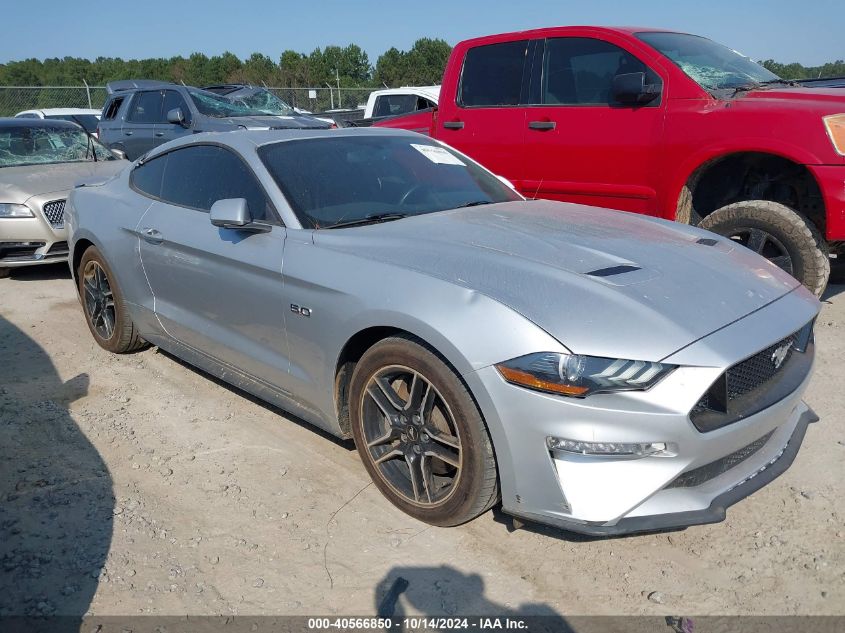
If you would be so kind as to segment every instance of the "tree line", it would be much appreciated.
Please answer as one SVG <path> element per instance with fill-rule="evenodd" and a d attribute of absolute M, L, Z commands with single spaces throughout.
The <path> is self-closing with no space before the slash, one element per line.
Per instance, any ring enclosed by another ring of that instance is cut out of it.
<path fill-rule="evenodd" d="M 761 62 L 762 65 L 772 72 L 785 79 L 809 79 L 835 77 L 841 77 L 845 76 L 845 60 L 839 60 L 818 66 L 807 67 L 797 63 L 783 64 L 770 59 Z"/>
<path fill-rule="evenodd" d="M 153 58 L 139 60 L 108 57 L 99 57 L 94 60 L 73 57 L 21 60 L 0 64 L 0 86 L 59 86 L 82 85 L 84 81 L 91 85 L 103 85 L 111 81 L 134 78 L 154 79 L 200 86 L 221 83 L 247 83 L 280 87 L 325 87 L 326 82 L 335 87 L 370 87 L 435 84 L 439 82 L 452 47 L 442 39 L 421 38 L 409 50 L 389 49 L 372 64 L 366 52 L 355 44 L 317 48 L 308 54 L 286 49 L 277 60 L 261 53 L 254 53 L 244 60 L 230 52 L 210 57 L 202 53 L 194 53 L 187 57 Z"/>

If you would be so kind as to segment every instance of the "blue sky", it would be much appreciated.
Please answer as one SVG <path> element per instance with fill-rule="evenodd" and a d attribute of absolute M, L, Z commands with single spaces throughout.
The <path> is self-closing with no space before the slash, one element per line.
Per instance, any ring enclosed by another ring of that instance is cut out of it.
<path fill-rule="evenodd" d="M 845 21 L 845 0 L 673 0 L 581 0 L 574 2 L 563 0 L 451 0 L 301 0 L 294 2 L 263 0 L 95 0 L 84 2 L 53 0 L 34 2 L 6 0 L 0 4 L 2 31 L 0 38 L 0 62 L 25 58 L 118 56 L 125 58 L 166 57 L 198 51 L 211 55 L 229 50 L 243 58 L 256 50 L 277 59 L 282 50 L 289 48 L 305 52 L 330 44 L 359 43 L 368 53 L 372 62 L 389 47 L 408 48 L 419 36 L 440 37 L 453 44 L 468 37 L 543 26 L 572 24 L 629 25 L 666 27 L 708 36 L 752 57 L 813 65 L 845 57 L 841 26 Z"/>

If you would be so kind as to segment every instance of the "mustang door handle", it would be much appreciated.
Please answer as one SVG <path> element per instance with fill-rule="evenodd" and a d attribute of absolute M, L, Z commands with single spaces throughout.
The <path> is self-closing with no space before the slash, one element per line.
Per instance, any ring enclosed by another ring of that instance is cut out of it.
<path fill-rule="evenodd" d="M 442 124 L 445 129 L 452 129 L 456 130 L 464 128 L 464 122 L 460 121 L 447 121 Z"/>
<path fill-rule="evenodd" d="M 163 241 L 163 237 L 161 233 L 157 230 L 153 228 L 146 228 L 142 230 L 142 235 L 144 240 L 152 244 L 159 244 Z"/>
<path fill-rule="evenodd" d="M 552 121 L 532 121 L 527 125 L 531 129 L 544 131 L 556 129 L 556 122 Z"/>

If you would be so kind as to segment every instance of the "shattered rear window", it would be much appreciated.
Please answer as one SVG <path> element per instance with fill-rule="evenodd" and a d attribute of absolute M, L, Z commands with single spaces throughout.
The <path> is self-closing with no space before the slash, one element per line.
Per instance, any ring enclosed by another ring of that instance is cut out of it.
<path fill-rule="evenodd" d="M 0 167 L 10 167 L 26 165 L 92 161 L 97 160 L 116 160 L 115 156 L 106 148 L 79 128 L 61 127 L 16 127 L 0 128 Z"/>
<path fill-rule="evenodd" d="M 702 37 L 680 33 L 662 32 L 643 32 L 635 34 L 637 38 L 650 45 L 674 63 L 705 90 L 734 89 L 740 87 L 751 87 L 761 84 L 777 81 L 779 77 L 747 57 L 733 50 Z"/>

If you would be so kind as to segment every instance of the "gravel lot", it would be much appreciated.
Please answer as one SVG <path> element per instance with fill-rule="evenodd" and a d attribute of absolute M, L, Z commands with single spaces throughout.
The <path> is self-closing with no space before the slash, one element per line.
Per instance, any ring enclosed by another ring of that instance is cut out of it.
<path fill-rule="evenodd" d="M 0 287 L 0 614 L 373 614 L 398 576 L 409 581 L 394 613 L 461 614 L 845 614 L 845 414 L 845 286 L 831 286 L 817 327 L 818 363 L 807 399 L 823 420 L 812 427 L 792 468 L 772 484 L 729 510 L 726 523 L 667 533 L 595 541 L 543 527 L 509 531 L 509 521 L 495 511 L 459 528 L 439 529 L 416 522 L 393 508 L 371 484 L 351 444 L 338 442 L 278 410 L 261 404 L 154 349 L 118 357 L 98 349 L 88 332 L 65 266 L 18 271 Z"/>

